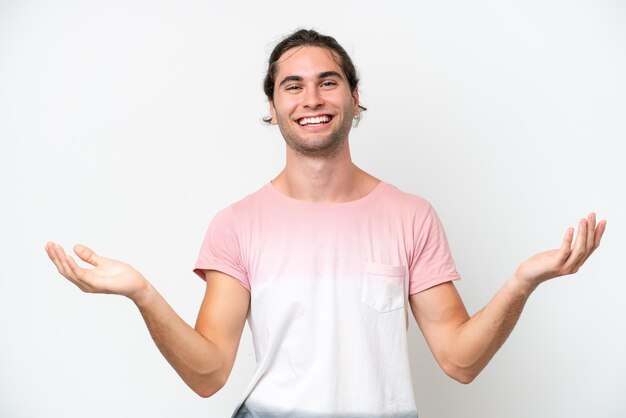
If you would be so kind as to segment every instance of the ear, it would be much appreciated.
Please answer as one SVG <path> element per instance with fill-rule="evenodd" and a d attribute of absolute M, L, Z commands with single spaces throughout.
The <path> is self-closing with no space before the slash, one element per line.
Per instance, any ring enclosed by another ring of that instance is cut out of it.
<path fill-rule="evenodd" d="M 352 93 L 352 97 L 354 102 L 353 107 L 353 116 L 355 116 L 359 115 L 360 111 L 359 104 L 359 94 L 357 89 L 355 89 Z"/>
<path fill-rule="evenodd" d="M 269 103 L 269 108 L 270 110 L 271 122 L 269 122 L 273 125 L 277 125 L 277 122 L 276 111 L 272 100 L 270 100 Z"/>

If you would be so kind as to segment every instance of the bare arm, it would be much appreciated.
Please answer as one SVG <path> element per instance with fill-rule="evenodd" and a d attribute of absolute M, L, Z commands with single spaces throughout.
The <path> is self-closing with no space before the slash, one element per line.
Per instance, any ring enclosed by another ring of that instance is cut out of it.
<path fill-rule="evenodd" d="M 568 229 L 560 249 L 540 253 L 525 261 L 485 307 L 470 318 L 457 291 L 452 283 L 446 283 L 410 296 L 410 302 L 413 313 L 420 328 L 424 334 L 428 344 L 436 359 L 444 371 L 459 382 L 470 383 L 488 363 L 508 337 L 519 318 L 529 296 L 540 283 L 555 277 L 575 273 L 598 246 L 607 223 L 602 220 L 596 227 L 595 214 L 590 214 L 587 219 L 581 220 L 575 242 L 572 244 L 574 232 L 572 228 Z"/>
<path fill-rule="evenodd" d="M 215 271 L 205 271 L 207 287 L 195 329 L 182 320 L 165 300 L 147 280 L 137 271 L 127 264 L 114 260 L 99 256 L 86 247 L 78 245 L 73 248 L 76 254 L 84 261 L 92 265 L 93 269 L 82 268 L 56 244 L 48 243 L 45 250 L 61 274 L 85 292 L 94 293 L 113 293 L 129 297 L 138 307 L 157 346 L 167 360 L 186 383 L 201 396 L 208 397 L 218 391 L 225 383 L 232 368 L 249 306 L 249 292 L 229 276 Z"/>

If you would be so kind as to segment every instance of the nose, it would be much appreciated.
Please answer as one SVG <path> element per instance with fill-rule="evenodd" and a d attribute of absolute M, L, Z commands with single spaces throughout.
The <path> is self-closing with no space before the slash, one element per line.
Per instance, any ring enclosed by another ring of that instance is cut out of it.
<path fill-rule="evenodd" d="M 310 109 L 315 109 L 324 105 L 324 100 L 317 88 L 308 88 L 305 92 L 303 99 L 303 106 Z"/>

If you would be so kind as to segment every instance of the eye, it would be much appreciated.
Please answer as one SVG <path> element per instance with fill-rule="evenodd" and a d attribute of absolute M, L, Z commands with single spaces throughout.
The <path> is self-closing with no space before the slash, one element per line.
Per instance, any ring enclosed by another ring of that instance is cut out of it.
<path fill-rule="evenodd" d="M 330 80 L 325 80 L 327 81 L 322 82 L 320 86 L 323 87 L 333 87 L 337 85 L 338 84 L 334 81 Z"/>
<path fill-rule="evenodd" d="M 285 89 L 285 90 L 290 91 L 296 91 L 300 89 L 301 87 L 297 85 L 288 85 Z"/>

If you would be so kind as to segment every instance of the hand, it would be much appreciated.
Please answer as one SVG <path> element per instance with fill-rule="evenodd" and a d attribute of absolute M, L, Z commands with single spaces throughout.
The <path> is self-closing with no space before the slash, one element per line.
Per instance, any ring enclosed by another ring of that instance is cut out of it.
<path fill-rule="evenodd" d="M 515 273 L 516 278 L 532 289 L 536 288 L 541 282 L 560 276 L 576 273 L 600 244 L 601 239 L 606 227 L 606 221 L 602 220 L 596 225 L 596 214 L 591 212 L 586 219 L 581 219 L 578 226 L 578 231 L 575 242 L 572 244 L 575 229 L 569 227 L 566 233 L 560 249 L 551 250 L 537 254 L 527 260 L 518 267 Z"/>
<path fill-rule="evenodd" d="M 148 287 L 148 281 L 136 270 L 126 263 L 96 255 L 92 250 L 82 245 L 74 245 L 74 251 L 79 258 L 95 267 L 91 269 L 80 268 L 73 259 L 65 253 L 62 247 L 49 241 L 45 247 L 48 255 L 57 268 L 60 274 L 72 282 L 83 291 L 89 293 L 107 293 L 124 295 L 135 301 Z"/>

